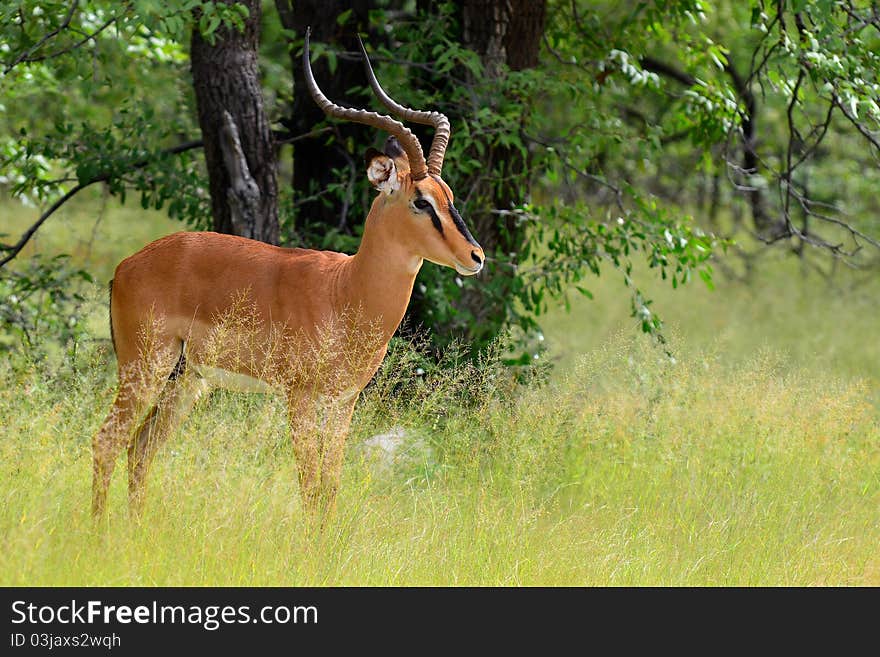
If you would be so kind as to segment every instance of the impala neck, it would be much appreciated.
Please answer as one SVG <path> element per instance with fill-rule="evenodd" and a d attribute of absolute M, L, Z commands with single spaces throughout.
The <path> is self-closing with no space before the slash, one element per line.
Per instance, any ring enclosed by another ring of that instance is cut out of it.
<path fill-rule="evenodd" d="M 386 342 L 390 339 L 402 321 L 411 297 L 414 281 L 424 260 L 407 247 L 398 222 L 383 209 L 387 201 L 384 194 L 376 198 L 366 220 L 362 240 L 358 251 L 347 264 L 347 284 L 343 295 L 348 305 L 353 308 L 360 307 L 364 313 L 364 319 L 379 327 Z"/>

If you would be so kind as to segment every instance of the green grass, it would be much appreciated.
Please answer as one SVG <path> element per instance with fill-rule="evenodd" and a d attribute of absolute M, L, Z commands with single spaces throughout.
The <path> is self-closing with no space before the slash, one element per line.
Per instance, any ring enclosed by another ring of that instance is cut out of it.
<path fill-rule="evenodd" d="M 877 327 L 880 320 L 880 270 L 852 272 L 844 268 L 830 281 L 812 271 L 805 271 L 795 258 L 777 251 L 767 251 L 746 284 L 727 277 L 715 267 L 713 291 L 697 279 L 676 291 L 645 268 L 638 268 L 636 278 L 664 321 L 666 332 L 679 338 L 675 351 L 681 355 L 707 349 L 720 352 L 726 362 L 741 362 L 762 350 L 770 349 L 790 364 L 811 370 L 867 379 L 875 390 L 880 388 L 880 341 L 877 337 Z M 609 339 L 622 330 L 637 331 L 638 327 L 631 318 L 628 293 L 619 274 L 587 283 L 594 295 L 594 302 L 575 294 L 570 297 L 572 312 L 555 309 L 544 321 L 547 339 L 552 345 L 551 357 L 563 368 L 578 354 Z"/>
<path fill-rule="evenodd" d="M 321 534 L 310 530 L 299 504 L 295 465 L 282 402 L 272 397 L 220 394 L 203 403 L 159 455 L 151 475 L 146 511 L 140 523 L 128 519 L 123 458 L 114 477 L 107 526 L 96 532 L 89 515 L 91 438 L 109 407 L 115 375 L 105 342 L 93 343 L 64 368 L 30 364 L 17 356 L 0 365 L 0 585 L 483 585 L 880 585 L 880 342 L 876 338 L 878 285 L 873 283 L 846 293 L 800 274 L 796 264 L 767 263 L 749 287 L 719 279 L 715 293 L 696 286 L 674 292 L 651 285 L 651 294 L 669 327 L 675 364 L 634 332 L 623 287 L 613 280 L 596 281 L 594 302 L 575 302 L 571 314 L 555 313 L 545 323 L 548 355 L 557 365 L 548 384 L 514 388 L 498 367 L 481 373 L 464 366 L 412 380 L 408 345 L 398 343 L 356 410 L 337 515 Z M 398 426 L 406 430 L 408 451 L 392 465 L 384 465 L 361 449 L 365 439 Z M 121 218 L 111 209 L 103 224 L 122 235 Z M 126 254 L 108 242 L 103 259 L 110 263 Z"/>

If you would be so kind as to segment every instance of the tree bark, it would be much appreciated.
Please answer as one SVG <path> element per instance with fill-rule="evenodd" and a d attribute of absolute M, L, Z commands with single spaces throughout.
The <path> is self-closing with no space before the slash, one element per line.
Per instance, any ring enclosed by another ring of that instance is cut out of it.
<path fill-rule="evenodd" d="M 259 76 L 258 49 L 261 14 L 260 0 L 243 0 L 250 12 L 242 32 L 233 28 L 221 27 L 214 33 L 216 39 L 213 45 L 202 36 L 198 27 L 194 28 L 191 40 L 191 66 L 199 120 L 204 142 L 205 157 L 209 178 L 214 230 L 225 233 L 242 233 L 242 228 L 234 223 L 229 191 L 241 187 L 241 181 L 233 179 L 233 173 L 227 165 L 228 155 L 224 157 L 223 145 L 229 130 L 224 116 L 227 111 L 237 131 L 246 166 L 242 171 L 247 173 L 259 190 L 258 196 L 249 196 L 248 207 L 252 217 L 249 237 L 273 244 L 278 244 L 279 236 L 275 153 L 270 123 L 265 112 Z M 219 3 L 231 4 L 236 0 L 215 0 Z"/>
<path fill-rule="evenodd" d="M 362 221 L 366 213 L 353 217 L 350 225 L 347 209 L 315 197 L 335 184 L 341 183 L 339 171 L 346 171 L 352 176 L 362 176 L 361 155 L 375 140 L 375 132 L 354 123 L 340 123 L 335 128 L 337 139 L 329 145 L 326 136 L 303 140 L 294 145 L 292 185 L 294 198 L 298 203 L 298 215 L 310 223 L 320 223 L 347 232 L 354 223 Z M 312 29 L 312 42 L 328 44 L 352 52 L 358 52 L 357 33 L 368 29 L 370 2 L 366 0 L 274 0 L 283 27 L 303 37 L 308 26 Z M 320 87 L 331 100 L 345 104 L 348 90 L 355 86 L 364 86 L 366 82 L 362 62 L 339 58 L 332 74 L 326 57 L 313 61 L 313 70 Z M 290 116 L 284 123 L 293 134 L 305 134 L 326 117 L 307 92 L 300 52 L 291 48 L 291 67 L 294 83 L 294 98 Z M 345 10 L 352 10 L 352 16 L 341 26 L 336 19 Z M 364 99 L 348 99 L 347 104 L 365 106 L 370 102 Z"/>
<path fill-rule="evenodd" d="M 546 0 L 509 0 L 503 3 L 492 0 L 463 0 L 459 5 L 462 45 L 480 55 L 487 75 L 495 79 L 505 74 L 505 70 L 523 70 L 537 66 L 546 17 Z M 530 157 L 517 148 L 495 144 L 483 154 L 472 153 L 485 163 L 486 175 L 469 192 L 470 202 L 467 208 L 467 218 L 485 251 L 500 261 L 515 266 L 526 238 L 525 227 L 513 214 L 498 214 L 495 210 L 508 210 L 525 200 L 531 178 L 527 173 L 531 166 Z M 468 338 L 475 344 L 484 345 L 494 338 L 501 318 L 508 315 L 515 281 L 502 270 L 491 271 L 494 283 L 490 294 L 485 286 L 473 285 L 467 287 L 455 306 L 475 317 Z M 524 105 L 520 127 L 524 127 L 531 109 Z M 491 106 L 495 100 L 488 98 L 484 101 Z"/>

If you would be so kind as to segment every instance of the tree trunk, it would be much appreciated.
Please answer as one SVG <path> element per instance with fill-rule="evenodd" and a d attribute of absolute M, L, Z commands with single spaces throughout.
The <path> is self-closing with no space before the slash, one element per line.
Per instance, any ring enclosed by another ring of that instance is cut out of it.
<path fill-rule="evenodd" d="M 508 210 L 526 200 L 530 179 L 530 157 L 515 147 L 494 144 L 482 154 L 475 152 L 470 155 L 483 161 L 485 174 L 468 193 L 470 200 L 466 209 L 467 218 L 481 246 L 496 262 L 505 263 L 504 268 L 493 268 L 488 273 L 493 279 L 493 286 L 468 285 L 455 306 L 475 318 L 469 328 L 469 341 L 477 347 L 488 344 L 497 334 L 512 307 L 515 279 L 507 273 L 518 264 L 518 256 L 527 237 L 524 226 L 513 214 L 498 214 L 496 210 Z M 492 0 L 463 0 L 459 6 L 462 45 L 480 55 L 487 75 L 496 80 L 504 74 L 505 66 L 512 70 L 523 70 L 537 66 L 546 15 L 546 0 L 509 0 L 503 3 Z M 530 107 L 523 106 L 521 127 L 527 121 Z M 417 324 L 426 318 L 417 315 L 413 323 Z M 488 106 L 492 106 L 494 99 L 482 99 Z M 433 327 L 442 331 L 446 327 Z"/>
<path fill-rule="evenodd" d="M 214 34 L 215 44 L 210 44 L 195 27 L 191 41 L 191 64 L 199 121 L 203 137 L 206 163 L 209 177 L 214 229 L 219 232 L 241 234 L 276 245 L 279 239 L 275 153 L 270 124 L 265 112 L 259 76 L 258 55 L 261 4 L 259 0 L 244 0 L 250 13 L 241 32 L 233 28 L 220 27 Z M 237 131 L 239 145 L 236 149 L 230 134 Z M 226 115 L 227 111 L 235 130 L 230 129 Z M 231 5 L 236 0 L 215 0 Z M 241 189 L 254 192 L 242 194 Z"/>
<path fill-rule="evenodd" d="M 352 177 L 364 175 L 360 156 L 375 139 L 375 132 L 355 123 L 341 123 L 335 126 L 336 138 L 331 145 L 325 136 L 301 140 L 294 145 L 292 187 L 298 216 L 308 223 L 320 223 L 342 231 L 350 231 L 351 225 L 362 221 L 367 212 L 359 213 L 349 221 L 347 204 L 327 203 L 319 196 L 346 180 L 340 178 L 340 169 Z M 307 27 L 311 26 L 313 43 L 328 44 L 358 53 L 357 33 L 366 30 L 369 24 L 368 15 L 371 3 L 366 0 L 274 0 L 284 28 L 303 38 Z M 332 74 L 326 57 L 313 61 L 313 70 L 320 87 L 331 101 L 352 105 L 367 106 L 370 100 L 346 98 L 348 90 L 355 86 L 364 86 L 366 82 L 362 61 L 339 58 Z M 294 96 L 291 117 L 284 123 L 293 134 L 306 134 L 327 117 L 306 91 L 301 55 L 296 49 L 291 49 L 291 64 L 294 83 Z M 337 17 L 348 9 L 353 13 L 342 25 L 338 24 Z"/>

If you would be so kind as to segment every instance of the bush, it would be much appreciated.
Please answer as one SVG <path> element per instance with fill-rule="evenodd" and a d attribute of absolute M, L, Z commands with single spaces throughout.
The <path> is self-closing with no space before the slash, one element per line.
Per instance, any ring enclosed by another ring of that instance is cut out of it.
<path fill-rule="evenodd" d="M 30 358 L 43 359 L 58 345 L 68 352 L 74 351 L 87 332 L 84 321 L 86 305 L 86 286 L 95 282 L 89 273 L 71 265 L 69 255 L 60 255 L 50 258 L 37 256 L 23 261 L 25 265 L 22 271 L 0 268 L 0 352 L 27 351 Z"/>

